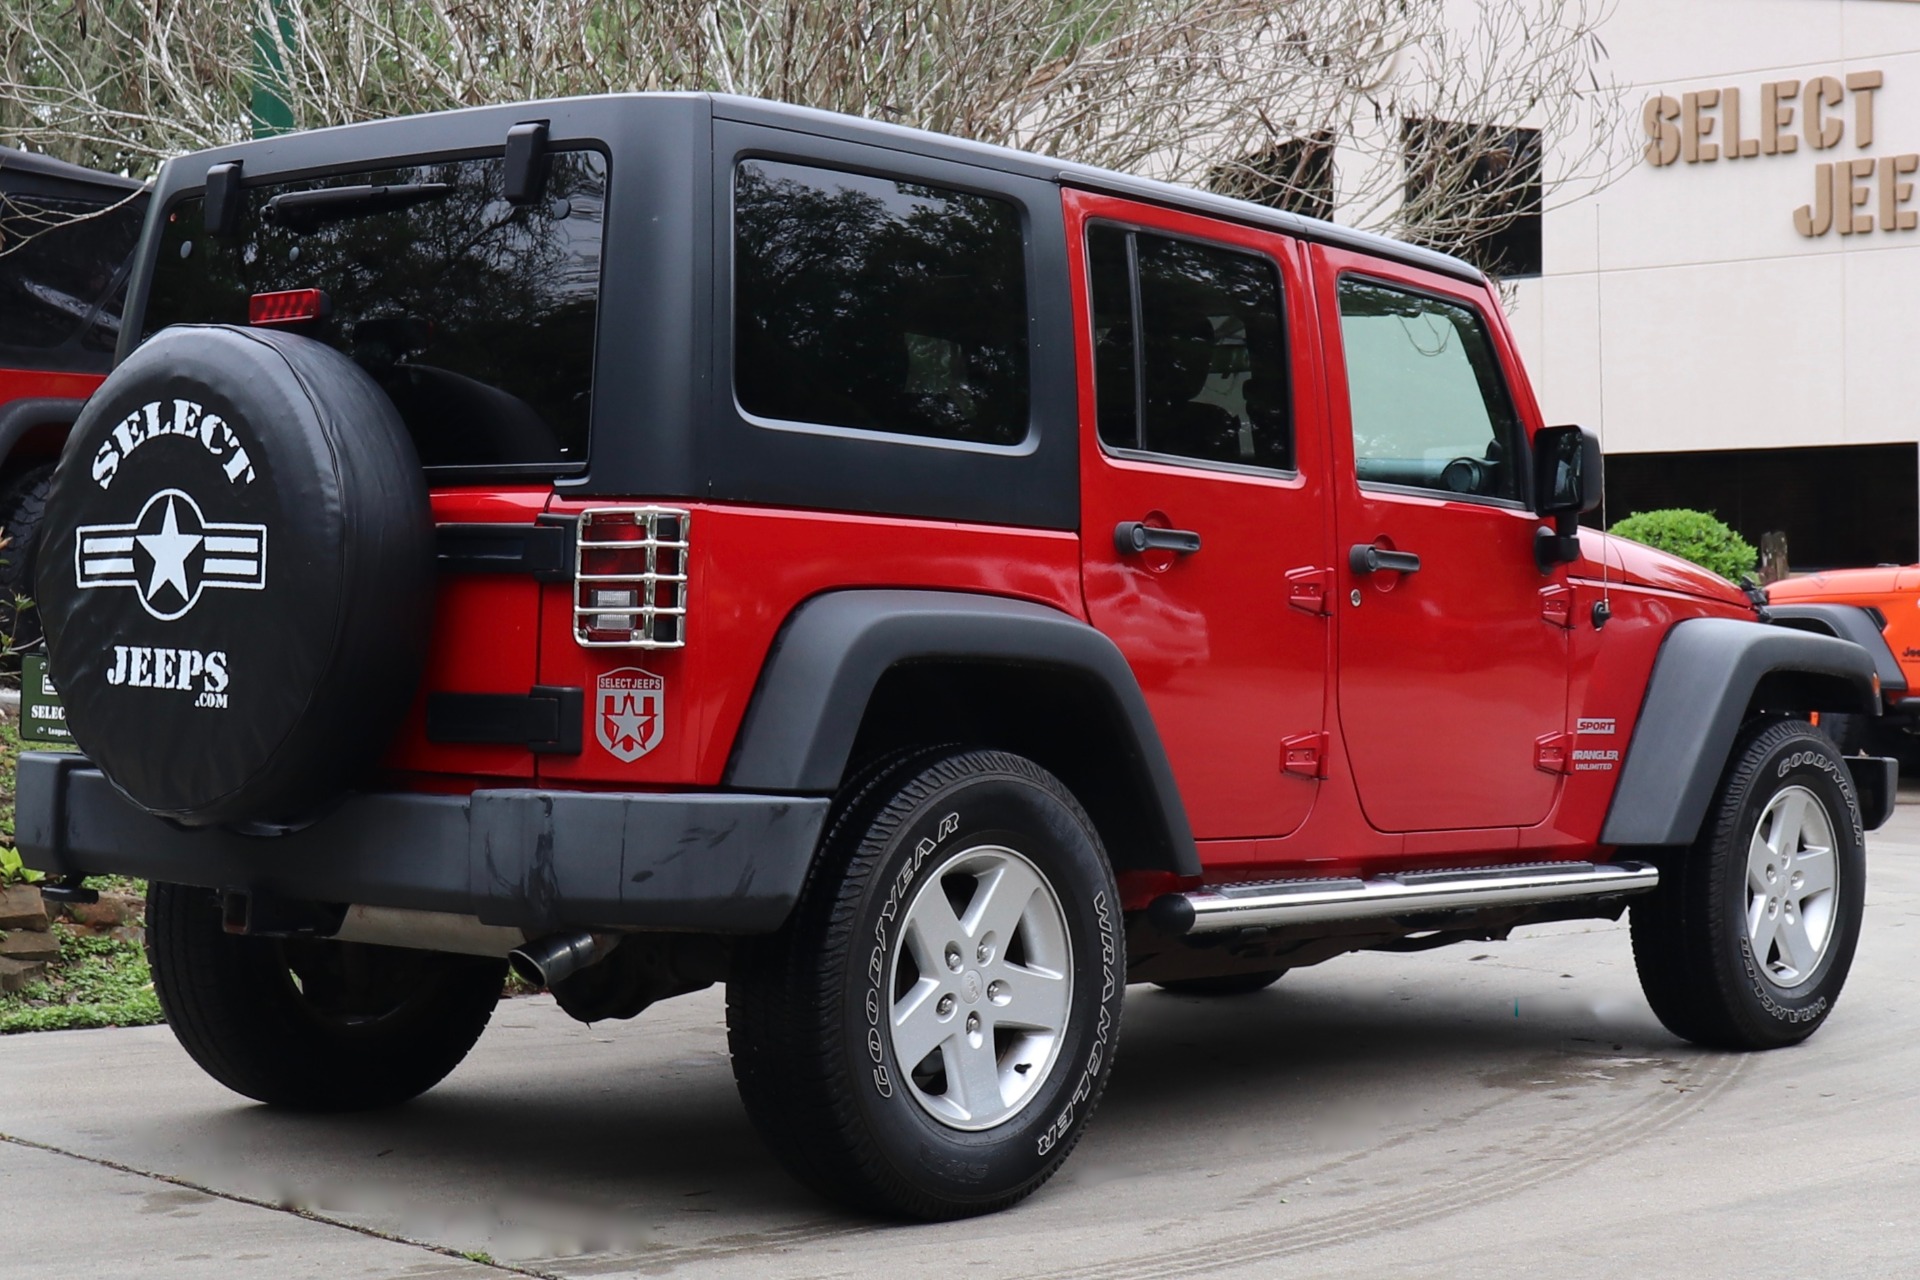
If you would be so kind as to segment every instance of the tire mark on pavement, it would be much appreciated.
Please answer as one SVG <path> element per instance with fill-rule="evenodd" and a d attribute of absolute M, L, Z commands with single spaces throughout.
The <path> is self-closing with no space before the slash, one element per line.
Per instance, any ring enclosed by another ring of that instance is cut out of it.
<path fill-rule="evenodd" d="M 541 1265 L 560 1269 L 559 1275 L 570 1277 L 616 1274 L 664 1275 L 682 1267 L 747 1256 L 782 1253 L 806 1244 L 878 1233 L 897 1228 L 876 1224 L 849 1225 L 845 1223 L 819 1222 L 761 1231 L 717 1236 L 685 1245 L 661 1245 L 624 1253 L 600 1253 L 546 1258 Z"/>
<path fill-rule="evenodd" d="M 91 1155 L 0 1131 L 0 1143 L 62 1157 L 187 1190 L 216 1199 L 265 1210 L 322 1225 L 329 1226 L 388 1243 L 411 1247 L 475 1267 L 541 1280 L 566 1280 L 555 1273 L 512 1263 L 476 1260 L 458 1249 L 381 1230 L 299 1206 L 271 1201 L 216 1187 L 184 1177 L 142 1168 L 104 1157 Z"/>
<path fill-rule="evenodd" d="M 1666 1130 L 1700 1111 L 1735 1081 L 1747 1060 L 1744 1056 L 1709 1059 L 1687 1073 L 1692 1087 L 1643 1099 L 1622 1115 L 1610 1116 L 1571 1130 L 1556 1124 L 1542 1124 L 1522 1141 L 1484 1149 L 1467 1159 L 1490 1168 L 1424 1191 L 1379 1200 L 1298 1223 L 1226 1235 L 1200 1245 L 1133 1261 L 1119 1259 L 1054 1274 L 1054 1280 L 1172 1280 L 1307 1252 L 1422 1223 L 1503 1198 L 1559 1178 Z M 1367 1159 L 1400 1143 L 1392 1140 L 1362 1153 Z M 1329 1170 L 1356 1162 L 1352 1156 L 1328 1164 Z"/>

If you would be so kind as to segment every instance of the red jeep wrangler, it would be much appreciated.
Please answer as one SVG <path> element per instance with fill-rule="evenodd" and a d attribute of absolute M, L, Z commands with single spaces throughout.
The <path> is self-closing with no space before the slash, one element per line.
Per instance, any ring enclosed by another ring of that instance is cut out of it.
<path fill-rule="evenodd" d="M 36 644 L 40 633 L 36 615 L 29 610 L 14 618 L 16 598 L 31 595 L 40 517 L 57 457 L 70 426 L 111 365 L 132 257 L 146 206 L 144 184 L 0 146 L 0 535 L 7 539 L 0 556 L 0 633 L 22 649 Z"/>
<path fill-rule="evenodd" d="M 930 1218 L 998 1209 L 1033 1191 L 1076 1143 L 1114 1062 L 1128 983 L 1229 995 L 1348 951 L 1500 938 L 1522 923 L 1631 913 L 1635 956 L 1654 1010 L 1681 1037 L 1735 1049 L 1801 1041 L 1827 1016 L 1847 974 L 1862 915 L 1864 836 L 1891 808 L 1891 762 L 1841 756 L 1805 714 L 1873 709 L 1873 661 L 1846 640 L 1758 623 L 1749 599 L 1705 571 L 1576 527 L 1600 491 L 1597 443 L 1576 428 L 1543 426 L 1489 281 L 1454 258 L 1208 194 L 858 120 L 723 96 L 641 95 L 483 109 L 316 132 L 176 159 L 157 180 L 116 369 L 77 424 L 55 477 L 38 590 L 70 727 L 87 754 L 22 758 L 17 832 L 26 861 L 73 895 L 97 872 L 146 876 L 154 983 L 183 1047 L 217 1079 L 250 1098 L 307 1109 L 391 1105 L 433 1086 L 474 1044 L 511 960 L 581 1020 L 632 1016 L 654 1001 L 724 981 L 738 1089 L 773 1151 L 806 1183 L 853 1204 Z"/>

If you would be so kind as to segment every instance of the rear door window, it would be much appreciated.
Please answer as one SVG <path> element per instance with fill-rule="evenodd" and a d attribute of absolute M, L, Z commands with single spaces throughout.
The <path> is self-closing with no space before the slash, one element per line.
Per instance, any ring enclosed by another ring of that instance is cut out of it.
<path fill-rule="evenodd" d="M 1294 467 L 1290 390 L 1279 277 L 1271 260 L 1235 249 L 1097 224 L 1088 229 L 1088 253 L 1095 332 L 1096 387 L 1100 438 L 1106 446 L 1204 462 L 1289 470 Z"/>
<path fill-rule="evenodd" d="M 374 377 L 397 406 L 427 467 L 564 470 L 584 465 L 587 451 L 607 179 L 607 160 L 595 150 L 554 153 L 543 197 L 521 207 L 503 199 L 503 160 L 493 158 L 435 163 L 248 188 L 246 217 L 237 238 L 211 237 L 205 231 L 201 198 L 181 200 L 166 216 L 142 329 L 145 337 L 172 323 L 246 323 L 252 294 L 314 287 L 326 292 L 329 313 L 294 329 L 347 353 Z M 381 188 L 388 193 L 335 204 L 267 208 L 274 197 L 325 188 Z"/>
<path fill-rule="evenodd" d="M 740 408 L 757 418 L 996 445 L 1017 445 L 1027 436 L 1030 408 L 1025 252 L 1019 211 L 1005 200 L 918 183 L 758 159 L 740 162 L 734 178 L 734 383 Z"/>

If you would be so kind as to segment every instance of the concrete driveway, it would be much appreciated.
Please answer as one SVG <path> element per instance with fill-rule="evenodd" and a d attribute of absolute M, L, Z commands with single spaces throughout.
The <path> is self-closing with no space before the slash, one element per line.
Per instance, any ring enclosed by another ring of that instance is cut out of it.
<path fill-rule="evenodd" d="M 734 1099 L 717 990 L 662 1005 L 631 1022 L 581 1027 L 543 998 L 507 1002 L 469 1060 L 441 1088 L 398 1112 L 341 1118 L 286 1116 L 246 1103 L 200 1075 L 163 1028 L 26 1035 L 0 1039 L 0 1276 L 432 1277 L 633 1275 L 1094 1277 L 1128 1280 L 1183 1276 L 1913 1276 L 1920 1265 L 1920 805 L 1871 840 L 1867 929 L 1849 987 L 1827 1027 L 1805 1046 L 1750 1058 L 1697 1052 L 1664 1033 L 1639 996 L 1623 924 L 1552 925 L 1505 944 L 1349 958 L 1292 974 L 1261 996 L 1213 1002 L 1133 988 L 1116 1076 L 1088 1136 L 1057 1179 L 1014 1212 L 929 1228 L 848 1217 L 790 1184 L 760 1147 Z"/>

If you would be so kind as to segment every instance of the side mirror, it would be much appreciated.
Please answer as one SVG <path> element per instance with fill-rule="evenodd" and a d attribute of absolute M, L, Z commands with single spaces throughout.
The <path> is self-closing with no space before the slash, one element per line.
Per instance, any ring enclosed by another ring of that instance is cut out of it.
<path fill-rule="evenodd" d="M 1539 429 L 1533 440 L 1533 491 L 1535 512 L 1544 517 L 1577 516 L 1594 510 L 1600 505 L 1603 488 L 1603 461 L 1600 441 L 1596 435 L 1578 426 L 1557 426 Z"/>
<path fill-rule="evenodd" d="M 1541 526 L 1535 536 L 1535 556 L 1541 572 L 1550 572 L 1556 565 L 1575 562 L 1579 557 L 1578 517 L 1599 507 L 1603 491 L 1603 461 L 1599 437 L 1578 426 L 1542 427 L 1533 438 L 1533 499 L 1535 512 L 1553 524 Z"/>

